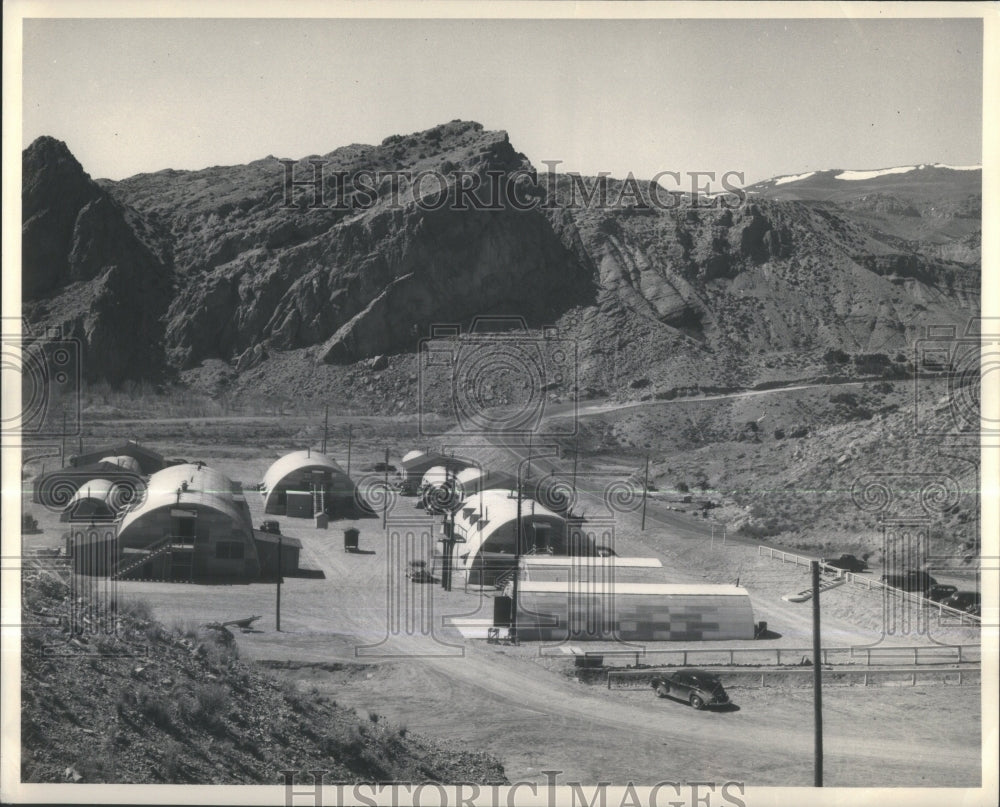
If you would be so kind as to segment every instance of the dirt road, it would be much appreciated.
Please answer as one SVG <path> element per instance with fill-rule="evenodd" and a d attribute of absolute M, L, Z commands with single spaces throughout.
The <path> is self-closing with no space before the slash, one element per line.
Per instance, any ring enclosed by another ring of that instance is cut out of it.
<path fill-rule="evenodd" d="M 490 598 L 475 591 L 444 592 L 437 586 L 395 582 L 408 557 L 405 551 L 390 553 L 378 519 L 355 522 L 362 532 L 361 547 L 374 554 L 345 554 L 340 529 L 321 531 L 283 517 L 282 530 L 303 540 L 305 562 L 325 570 L 325 580 L 288 579 L 282 590 L 282 633 L 274 631 L 274 586 L 257 585 L 218 587 L 126 582 L 122 588 L 151 602 L 165 623 L 235 618 L 261 612 L 260 631 L 237 636 L 244 656 L 305 664 L 282 673 L 362 711 L 375 710 L 413 730 L 461 741 L 492 751 L 503 761 L 511 780 L 543 781 L 541 770 L 559 770 L 564 781 L 653 782 L 664 779 L 736 779 L 762 785 L 807 785 L 811 782 L 812 709 L 807 690 L 734 690 L 738 712 L 697 712 L 676 702 L 655 699 L 650 692 L 609 690 L 575 682 L 567 664 L 540 657 L 536 646 L 505 647 L 464 640 L 441 621 L 446 616 L 492 615 Z M 979 690 L 968 687 L 921 686 L 914 689 L 830 689 L 825 699 L 827 776 L 831 785 L 975 785 L 979 779 Z M 754 611 L 782 629 L 784 645 L 801 645 L 809 632 L 809 611 L 757 592 Z M 867 643 L 873 635 L 833 616 L 826 622 L 828 644 Z M 337 661 L 348 665 L 348 670 L 334 671 L 308 665 Z M 648 552 L 671 560 L 669 552 L 647 546 Z M 415 510 L 409 521 L 418 528 L 423 517 Z M 770 574 L 781 566 L 760 566 Z"/>

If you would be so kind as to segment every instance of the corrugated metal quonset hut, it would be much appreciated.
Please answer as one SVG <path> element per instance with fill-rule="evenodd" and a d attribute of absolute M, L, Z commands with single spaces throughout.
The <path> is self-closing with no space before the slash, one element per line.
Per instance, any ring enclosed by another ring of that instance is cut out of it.
<path fill-rule="evenodd" d="M 469 467 L 459 472 L 456 477 L 457 484 L 466 497 L 474 495 L 485 490 L 500 490 L 509 491 L 516 488 L 516 480 L 512 475 L 501 471 L 492 471 L 478 467 Z"/>
<path fill-rule="evenodd" d="M 224 474 L 199 464 L 185 464 L 166 468 L 150 476 L 146 498 L 122 517 L 117 536 L 120 558 L 116 576 L 162 579 L 191 580 L 232 577 L 254 579 L 260 576 L 260 565 L 255 545 L 250 511 L 240 489 Z"/>
<path fill-rule="evenodd" d="M 455 514 L 455 538 L 461 542 L 456 548 L 461 567 L 465 572 L 469 583 L 477 585 L 495 585 L 497 578 L 515 568 L 517 531 L 517 496 L 505 491 L 487 490 L 466 499 Z M 531 499 L 523 499 L 521 507 L 522 536 L 521 555 L 543 553 L 557 555 L 588 554 L 589 546 L 568 546 L 566 519 Z"/>
<path fill-rule="evenodd" d="M 561 557 L 546 555 L 528 555 L 521 558 L 521 580 L 561 582 L 575 581 L 596 584 L 611 584 L 617 582 L 666 582 L 661 559 L 651 557 L 599 556 L 579 556 Z"/>
<path fill-rule="evenodd" d="M 526 640 L 571 641 L 684 641 L 753 639 L 754 623 L 749 593 L 744 588 L 730 585 L 641 583 L 589 584 L 577 582 L 539 581 L 526 580 L 519 583 L 517 626 L 519 637 Z"/>
<path fill-rule="evenodd" d="M 116 466 L 125 470 L 139 474 L 143 473 L 141 465 L 137 459 L 128 455 L 118 455 L 102 457 L 99 462 Z"/>
<path fill-rule="evenodd" d="M 141 473 L 149 475 L 163 469 L 165 464 L 163 456 L 151 449 L 141 445 L 134 440 L 130 440 L 118 446 L 108 446 L 75 456 L 70 459 L 70 465 L 74 467 L 86 466 L 103 460 L 108 457 L 127 456 L 131 457 L 139 464 Z"/>
<path fill-rule="evenodd" d="M 423 475 L 419 487 L 419 491 L 422 491 L 429 487 L 440 487 L 446 485 L 450 477 L 449 473 L 443 465 L 436 465 L 427 470 Z"/>
<path fill-rule="evenodd" d="M 60 521 L 68 522 L 112 521 L 123 503 L 116 490 L 117 484 L 113 481 L 101 478 L 88 480 L 80 486 L 60 515 Z"/>
<path fill-rule="evenodd" d="M 317 513 L 323 512 L 333 518 L 355 515 L 355 485 L 337 462 L 320 452 L 309 450 L 291 452 L 275 461 L 264 475 L 262 490 L 265 513 L 298 517 L 311 518 Z"/>
<path fill-rule="evenodd" d="M 435 465 L 441 463 L 442 457 L 438 454 L 414 449 L 403 456 L 398 473 L 398 481 L 404 493 L 409 494 L 415 493 L 426 471 Z"/>

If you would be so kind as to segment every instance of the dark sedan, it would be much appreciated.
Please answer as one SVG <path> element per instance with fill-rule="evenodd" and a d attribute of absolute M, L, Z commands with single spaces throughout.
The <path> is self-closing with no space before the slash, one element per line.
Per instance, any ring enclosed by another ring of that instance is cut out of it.
<path fill-rule="evenodd" d="M 867 570 L 868 566 L 866 562 L 851 554 L 842 554 L 839 558 L 833 559 L 822 559 L 821 563 L 831 567 L 854 573 L 863 572 Z"/>
<path fill-rule="evenodd" d="M 930 587 L 926 594 L 927 599 L 936 602 L 944 603 L 947 599 L 958 591 L 957 586 L 946 584 L 935 584 Z"/>
<path fill-rule="evenodd" d="M 716 675 L 697 669 L 687 669 L 655 676 L 650 682 L 658 697 L 669 697 L 685 701 L 696 709 L 703 709 L 709 706 L 721 706 L 730 703 L 729 698 L 720 680 Z"/>
<path fill-rule="evenodd" d="M 979 592 L 958 591 L 943 601 L 943 604 L 951 608 L 976 616 L 980 616 L 981 601 Z"/>

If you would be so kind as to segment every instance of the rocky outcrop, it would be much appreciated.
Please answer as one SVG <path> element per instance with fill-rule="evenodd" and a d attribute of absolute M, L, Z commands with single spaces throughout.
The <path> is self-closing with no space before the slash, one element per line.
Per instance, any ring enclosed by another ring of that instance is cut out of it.
<path fill-rule="evenodd" d="M 291 163 L 270 157 L 246 165 L 139 175 L 119 182 L 92 182 L 62 143 L 43 137 L 24 153 L 24 266 L 26 314 L 35 323 L 58 324 L 85 342 L 89 373 L 115 381 L 195 369 L 209 362 L 226 362 L 236 375 L 270 373 L 276 357 L 307 350 L 311 362 L 332 366 L 414 351 L 435 323 L 466 325 L 478 314 L 516 314 L 533 326 L 560 323 L 580 345 L 584 386 L 618 389 L 632 371 L 668 387 L 690 382 L 696 370 L 723 384 L 746 372 L 744 355 L 865 344 L 875 334 L 901 348 L 923 313 L 951 322 L 976 310 L 977 263 L 959 264 L 948 257 L 974 255 L 978 244 L 971 230 L 952 245 L 935 229 L 925 245 L 920 228 L 892 237 L 865 222 L 882 214 L 922 225 L 907 208 L 924 209 L 912 196 L 862 199 L 849 209 L 828 201 L 771 199 L 758 194 L 737 209 L 675 195 L 667 209 L 640 203 L 563 204 L 570 178 L 533 182 L 531 163 L 511 145 L 505 132 L 485 132 L 479 124 L 456 121 L 422 132 L 388 138 L 377 146 L 354 145 Z M 497 183 L 538 204 L 526 211 L 504 203 L 486 211 L 468 202 L 490 198 L 486 189 L 465 196 L 465 209 L 456 209 L 463 182 Z M 409 179 L 429 170 L 444 173 L 444 187 L 428 182 L 417 195 Z M 954 217 L 977 209 L 976 202 L 956 195 L 947 202 Z M 612 181 L 609 196 L 614 200 L 629 183 Z M 449 203 L 434 206 L 435 192 L 445 194 Z"/>
<path fill-rule="evenodd" d="M 58 327 L 63 337 L 80 339 L 83 376 L 118 383 L 126 379 L 155 377 L 165 370 L 163 346 L 165 310 L 173 291 L 171 273 L 132 225 L 140 217 L 92 181 L 62 142 L 49 138 L 39 138 L 24 153 L 22 256 L 23 295 L 28 319 Z"/>

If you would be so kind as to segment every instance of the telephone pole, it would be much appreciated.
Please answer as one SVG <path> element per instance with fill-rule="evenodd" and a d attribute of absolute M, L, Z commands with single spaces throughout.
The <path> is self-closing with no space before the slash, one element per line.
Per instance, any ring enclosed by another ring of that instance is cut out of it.
<path fill-rule="evenodd" d="M 822 728 L 822 680 L 820 626 L 820 570 L 818 561 L 811 561 L 812 586 L 813 658 L 814 710 L 814 787 L 823 787 L 823 751 Z"/>
<path fill-rule="evenodd" d="M 649 456 L 647 453 L 646 457 L 642 504 L 642 519 L 641 530 L 644 531 L 646 522 L 646 508 L 648 483 L 649 467 Z"/>

